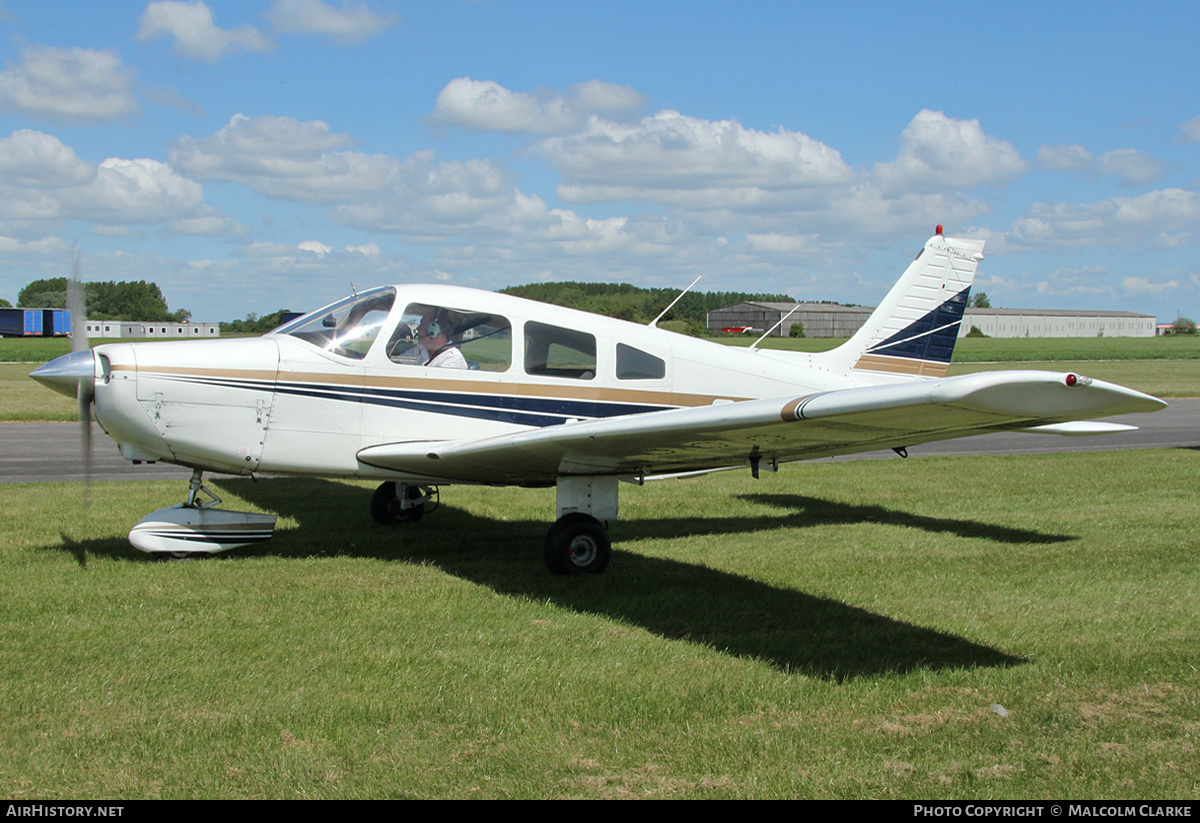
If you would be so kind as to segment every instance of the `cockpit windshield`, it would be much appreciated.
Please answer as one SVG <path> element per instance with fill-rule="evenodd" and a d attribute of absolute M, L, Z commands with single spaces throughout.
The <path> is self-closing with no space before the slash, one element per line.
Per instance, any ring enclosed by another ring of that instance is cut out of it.
<path fill-rule="evenodd" d="M 276 329 L 274 333 L 296 336 L 334 354 L 354 359 L 364 358 L 389 314 L 395 299 L 395 290 L 390 287 L 382 287 L 358 294 L 306 315 Z"/>

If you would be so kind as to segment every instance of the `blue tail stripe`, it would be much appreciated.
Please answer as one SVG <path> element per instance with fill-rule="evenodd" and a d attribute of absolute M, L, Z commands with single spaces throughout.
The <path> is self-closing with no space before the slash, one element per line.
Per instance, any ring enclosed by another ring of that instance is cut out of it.
<path fill-rule="evenodd" d="M 950 362 L 970 292 L 968 287 L 899 332 L 869 349 L 868 353 L 945 363 Z"/>

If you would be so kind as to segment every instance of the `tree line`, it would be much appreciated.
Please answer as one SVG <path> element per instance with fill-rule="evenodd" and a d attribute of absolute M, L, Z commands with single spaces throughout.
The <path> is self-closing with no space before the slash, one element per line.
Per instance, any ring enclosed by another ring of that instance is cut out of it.
<path fill-rule="evenodd" d="M 639 323 L 647 323 L 659 315 L 679 294 L 679 290 L 671 288 L 644 288 L 625 283 L 621 284 L 558 281 L 506 287 L 500 293 Z M 679 330 L 692 334 L 705 334 L 707 330 L 707 315 L 710 311 L 743 302 L 796 302 L 791 296 L 781 294 L 732 292 L 688 292 L 664 318 L 664 322 L 674 321 Z M 285 310 L 281 309 L 261 317 L 252 312 L 241 320 L 221 322 L 222 333 L 249 334 L 267 333 L 282 323 Z"/>
<path fill-rule="evenodd" d="M 171 311 L 157 283 L 142 281 L 97 281 L 84 283 L 88 319 L 161 322 L 188 322 L 192 313 L 185 309 Z M 67 308 L 67 278 L 59 277 L 30 282 L 18 293 L 17 308 Z"/>
<path fill-rule="evenodd" d="M 588 283 L 560 281 L 506 287 L 501 293 L 640 323 L 647 323 L 659 315 L 679 294 L 679 290 L 672 288 L 642 288 L 628 284 Z M 673 306 L 664 319 L 682 321 L 692 327 L 698 325 L 702 329 L 707 326 L 707 312 L 743 302 L 796 302 L 791 296 L 780 294 L 729 292 L 706 292 L 690 291 Z"/>
<path fill-rule="evenodd" d="M 220 327 L 222 334 L 252 334 L 256 335 L 265 334 L 281 325 L 285 314 L 291 314 L 286 309 L 280 309 L 261 317 L 257 313 L 251 312 L 243 320 L 221 321 Z"/>

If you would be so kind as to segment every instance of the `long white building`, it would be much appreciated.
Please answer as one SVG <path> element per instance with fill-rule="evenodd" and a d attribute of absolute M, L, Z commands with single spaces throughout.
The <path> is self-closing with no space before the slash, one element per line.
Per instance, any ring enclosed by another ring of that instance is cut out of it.
<path fill-rule="evenodd" d="M 1087 311 L 980 308 L 968 308 L 965 312 L 959 336 L 965 336 L 973 326 L 989 337 L 1003 338 L 1026 337 L 1153 337 L 1156 333 L 1156 317 L 1125 311 Z"/>
<path fill-rule="evenodd" d="M 189 323 L 108 320 L 89 320 L 85 322 L 87 337 L 120 338 L 172 339 L 199 339 L 220 337 L 219 323 Z"/>
<path fill-rule="evenodd" d="M 1125 311 L 1109 311 L 967 308 L 958 335 L 965 336 L 973 326 L 988 336 L 1000 338 L 1028 337 L 1155 337 L 1156 317 Z M 708 313 L 708 330 L 715 333 L 744 329 L 758 330 L 759 334 L 773 327 L 790 312 L 795 311 L 772 332 L 772 336 L 789 336 L 793 324 L 801 323 L 806 337 L 849 337 L 865 322 L 873 307 L 828 304 L 745 302 Z"/>

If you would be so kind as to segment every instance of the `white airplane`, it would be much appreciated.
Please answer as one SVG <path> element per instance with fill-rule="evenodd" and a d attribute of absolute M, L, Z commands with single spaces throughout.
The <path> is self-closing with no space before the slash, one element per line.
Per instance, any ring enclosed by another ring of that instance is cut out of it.
<path fill-rule="evenodd" d="M 802 353 L 731 347 L 646 326 L 489 292 L 439 285 L 396 285 L 356 294 L 252 339 L 104 344 L 59 358 L 31 372 L 33 379 L 94 406 L 95 419 L 129 461 L 167 461 L 194 469 L 186 503 L 147 516 L 130 532 L 130 542 L 145 552 L 210 553 L 267 539 L 274 529 L 274 516 L 222 510 L 202 483 L 203 471 L 379 479 L 369 510 L 379 523 L 415 522 L 436 501 L 437 487 L 454 483 L 557 488 L 557 519 L 545 537 L 545 561 L 555 574 L 596 574 L 608 565 L 611 549 L 605 522 L 617 518 L 619 483 L 741 467 L 775 470 L 780 463 L 889 448 L 904 456 L 910 445 L 993 432 L 1014 430 L 1071 435 L 1110 433 L 1135 428 L 1093 419 L 1162 409 L 1164 401 L 1133 390 L 1074 374 L 1033 371 L 998 371 L 946 377 L 983 241 L 945 238 L 940 227 L 858 333 L 832 352 Z"/>

